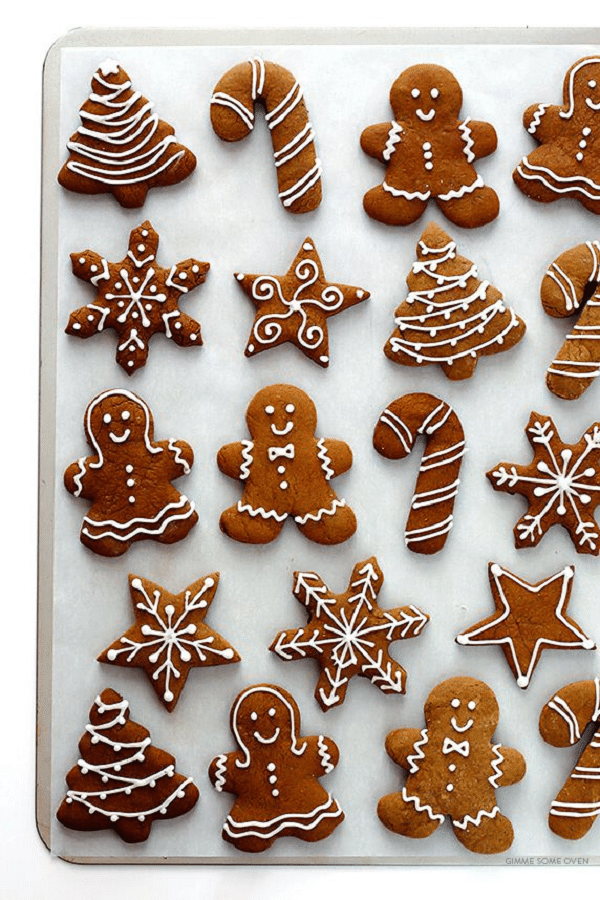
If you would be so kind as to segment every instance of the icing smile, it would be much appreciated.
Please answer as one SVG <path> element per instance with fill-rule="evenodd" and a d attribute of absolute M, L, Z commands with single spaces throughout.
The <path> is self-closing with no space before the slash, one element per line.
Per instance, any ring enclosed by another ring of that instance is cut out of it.
<path fill-rule="evenodd" d="M 282 436 L 286 435 L 292 430 L 294 426 L 293 422 L 289 421 L 282 429 L 278 429 L 273 423 L 270 427 L 274 435 Z"/>
<path fill-rule="evenodd" d="M 264 744 L 271 744 L 275 742 L 278 738 L 280 734 L 280 730 L 278 726 L 275 731 L 271 737 L 265 737 L 257 731 L 253 732 L 253 736 L 259 743 Z"/>
<path fill-rule="evenodd" d="M 128 440 L 131 434 L 130 429 L 126 429 L 121 436 L 118 435 L 113 432 L 109 432 L 109 436 L 112 442 L 117 443 L 122 443 Z"/>
<path fill-rule="evenodd" d="M 418 118 L 423 121 L 431 121 L 434 117 L 436 113 L 436 110 L 432 108 L 427 114 L 421 109 L 419 108 L 415 111 Z"/>
<path fill-rule="evenodd" d="M 474 723 L 474 719 L 469 719 L 464 726 L 459 726 L 457 722 L 455 716 L 451 720 L 452 729 L 459 733 L 463 733 L 467 731 L 472 727 Z"/>

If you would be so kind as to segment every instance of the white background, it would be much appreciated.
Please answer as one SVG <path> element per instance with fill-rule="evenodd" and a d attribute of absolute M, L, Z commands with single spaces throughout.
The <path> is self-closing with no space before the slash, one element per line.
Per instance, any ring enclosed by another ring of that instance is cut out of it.
<path fill-rule="evenodd" d="M 14 304 L 17 309 L 4 317 L 2 335 L 4 434 L 2 467 L 11 475 L 3 480 L 3 564 L 6 573 L 1 601 L 3 636 L 4 722 L 0 766 L 0 882 L 5 897 L 89 897 L 139 898 L 178 897 L 275 897 L 284 889 L 288 897 L 299 897 L 309 890 L 316 896 L 419 891 L 424 887 L 494 896 L 519 887 L 538 890 L 551 882 L 561 889 L 584 891 L 597 881 L 597 871 L 562 867 L 521 869 L 468 867 L 457 870 L 369 868 L 323 869 L 140 867 L 130 868 L 74 867 L 50 855 L 36 835 L 34 807 L 35 787 L 36 556 L 37 550 L 36 517 L 39 247 L 39 196 L 41 73 L 44 55 L 52 42 L 71 28 L 84 25 L 225 27 L 232 26 L 409 26 L 598 25 L 584 5 L 570 10 L 570 19 L 539 4 L 520 4 L 521 21 L 484 10 L 482 4 L 462 4 L 460 10 L 431 2 L 422 13 L 386 3 L 368 11 L 343 9 L 343 24 L 334 9 L 319 1 L 286 8 L 271 4 L 247 5 L 228 3 L 226 12 L 216 8 L 214 14 L 193 4 L 180 3 L 166 14 L 148 4 L 142 20 L 138 11 L 105 1 L 97 18 L 82 19 L 85 10 L 79 2 L 13 12 L 1 64 L 4 87 L 3 200 L 4 305 Z"/>

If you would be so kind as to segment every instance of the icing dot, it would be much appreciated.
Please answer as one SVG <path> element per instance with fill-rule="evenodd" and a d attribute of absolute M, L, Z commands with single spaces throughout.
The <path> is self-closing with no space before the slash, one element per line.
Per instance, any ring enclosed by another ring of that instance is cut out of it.
<path fill-rule="evenodd" d="M 314 249 L 313 245 L 309 242 L 305 242 L 303 245 L 303 249 L 307 251 L 311 251 Z"/>
<path fill-rule="evenodd" d="M 285 472 L 285 466 L 281 465 L 277 467 L 277 470 L 278 474 L 284 474 Z"/>
<path fill-rule="evenodd" d="M 237 273 L 235 277 L 236 277 L 236 279 L 240 281 L 244 279 L 244 277 L 245 277 L 243 273 Z"/>
<path fill-rule="evenodd" d="M 145 250 L 145 245 L 143 244 L 139 244 L 137 248 L 138 252 L 144 252 Z"/>
<path fill-rule="evenodd" d="M 589 136 L 591 133 L 591 128 L 587 126 L 582 129 L 582 134 L 585 136 Z"/>
<path fill-rule="evenodd" d="M 194 332 L 190 337 L 190 339 L 193 343 L 194 342 L 197 340 L 197 336 Z"/>
<path fill-rule="evenodd" d="M 584 157 L 583 158 L 583 153 L 579 152 L 578 152 L 575 157 L 578 161 L 582 161 Z"/>
<path fill-rule="evenodd" d="M 276 714 L 276 709 L 272 707 L 273 708 L 270 708 L 268 712 L 269 716 L 274 717 Z"/>
<path fill-rule="evenodd" d="M 134 504 L 136 499 L 134 495 L 131 495 L 128 497 L 128 501 L 130 504 Z"/>
<path fill-rule="evenodd" d="M 287 404 L 285 408 L 285 411 L 288 413 L 293 413 L 295 410 L 295 406 L 292 404 Z"/>
<path fill-rule="evenodd" d="M 470 701 L 468 704 L 468 709 L 470 710 L 474 710 L 476 707 L 476 702 L 474 701 Z"/>
<path fill-rule="evenodd" d="M 126 481 L 127 486 L 132 487 L 135 485 L 135 480 L 130 478 L 131 479 L 127 479 L 127 483 Z"/>
<path fill-rule="evenodd" d="M 103 417 L 103 421 L 105 424 L 109 424 L 111 422 L 112 418 L 110 414 L 106 413 Z"/>
<path fill-rule="evenodd" d="M 98 268 L 96 265 L 92 265 L 90 268 L 90 271 L 95 272 L 99 269 Z"/>
<path fill-rule="evenodd" d="M 420 90 L 417 88 L 413 88 L 411 91 L 411 96 L 416 99 L 417 98 L 420 96 Z"/>
<path fill-rule="evenodd" d="M 450 783 L 446 785 L 446 789 L 448 792 L 452 792 L 454 789 L 454 785 L 451 783 Z"/>
<path fill-rule="evenodd" d="M 431 162 L 426 162 L 424 166 L 426 170 L 432 170 L 433 168 L 433 163 Z"/>
<path fill-rule="evenodd" d="M 282 490 L 286 490 L 288 487 L 288 482 L 284 480 L 285 481 L 280 482 L 279 486 Z"/>
<path fill-rule="evenodd" d="M 269 415 L 271 415 L 273 414 L 275 410 L 273 406 L 271 405 L 267 405 L 269 406 L 266 406 L 264 411 Z"/>
<path fill-rule="evenodd" d="M 276 767 L 276 765 L 272 762 L 267 765 L 268 772 L 269 771 L 275 771 Z"/>
<path fill-rule="evenodd" d="M 458 708 L 460 705 L 460 700 L 456 698 L 451 701 L 451 706 L 454 708 Z"/>
<path fill-rule="evenodd" d="M 165 690 L 164 694 L 163 695 L 165 701 L 170 702 L 174 699 L 174 697 L 173 693 L 169 690 Z"/>
<path fill-rule="evenodd" d="M 452 763 L 448 766 L 448 770 L 453 773 L 456 769 L 456 765 Z"/>
<path fill-rule="evenodd" d="M 432 88 L 430 92 L 430 94 L 433 99 L 437 99 L 437 98 L 439 95 L 439 89 L 435 88 Z"/>
<path fill-rule="evenodd" d="M 82 264 L 86 263 L 85 262 L 85 257 L 80 257 L 79 259 L 79 263 Z"/>
<path fill-rule="evenodd" d="M 273 775 L 272 774 L 269 778 L 269 783 L 274 784 L 277 782 L 277 776 Z"/>
<path fill-rule="evenodd" d="M 275 788 L 271 791 L 272 795 L 272 796 L 277 797 L 279 794 L 279 790 Z"/>
<path fill-rule="evenodd" d="M 227 659 L 232 659 L 234 655 L 234 651 L 230 648 L 226 648 L 223 652 L 223 657 Z"/>
<path fill-rule="evenodd" d="M 130 419 L 131 413 L 128 411 L 126 410 L 122 413 L 121 417 L 123 421 L 126 421 Z"/>
<path fill-rule="evenodd" d="M 522 688 L 526 687 L 529 683 L 529 679 L 525 676 L 524 675 L 520 675 L 517 679 L 517 685 Z"/>
<path fill-rule="evenodd" d="M 258 718 L 258 714 L 254 711 L 253 711 L 250 716 L 250 717 L 252 721 L 256 721 Z"/>

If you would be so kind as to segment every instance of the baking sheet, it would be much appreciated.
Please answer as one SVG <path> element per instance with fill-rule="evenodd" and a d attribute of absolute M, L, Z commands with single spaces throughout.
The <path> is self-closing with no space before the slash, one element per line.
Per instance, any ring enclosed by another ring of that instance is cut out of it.
<path fill-rule="evenodd" d="M 500 650 L 458 647 L 453 638 L 492 611 L 486 565 L 495 560 L 532 584 L 572 563 L 576 572 L 570 613 L 588 635 L 600 642 L 599 560 L 576 553 L 565 531 L 554 527 L 536 549 L 515 551 L 511 530 L 524 504 L 491 490 L 484 473 L 501 459 L 525 462 L 531 457 L 524 431 L 531 409 L 553 416 L 564 441 L 574 441 L 599 417 L 599 395 L 593 385 L 577 403 L 562 402 L 547 391 L 543 376 L 569 325 L 542 314 L 538 284 L 549 262 L 567 247 L 598 237 L 598 220 L 575 203 L 536 204 L 522 196 L 511 181 L 512 169 L 533 144 L 520 123 L 523 109 L 532 102 L 560 102 L 564 73 L 574 61 L 597 50 L 596 35 L 503 34 L 373 34 L 220 34 L 92 31 L 71 33 L 50 51 L 45 71 L 42 326 L 38 827 L 51 852 L 75 862 L 111 862 L 500 864 L 524 855 L 600 860 L 598 826 L 574 846 L 553 835 L 547 827 L 548 808 L 580 750 L 545 746 L 537 730 L 538 713 L 554 691 L 568 682 L 599 674 L 598 652 L 545 652 L 526 692 L 518 688 Z M 502 711 L 495 740 L 523 751 L 529 766 L 524 781 L 498 792 L 499 805 L 515 826 L 515 839 L 508 855 L 487 858 L 468 853 L 444 825 L 429 839 L 416 841 L 387 832 L 375 814 L 378 798 L 401 787 L 405 777 L 384 752 L 385 735 L 395 727 L 423 727 L 423 702 L 435 684 L 458 673 L 483 679 L 495 690 Z M 407 228 L 388 228 L 365 216 L 361 196 L 383 178 L 384 169 L 360 151 L 362 128 L 391 118 L 388 96 L 392 82 L 408 65 L 428 61 L 449 67 L 463 86 L 463 115 L 494 123 L 500 147 L 476 169 L 500 196 L 501 214 L 493 224 L 471 231 L 453 227 L 431 203 L 422 220 Z M 246 438 L 245 409 L 259 387 L 278 382 L 291 382 L 309 393 L 318 407 L 318 436 L 343 438 L 353 447 L 354 466 L 332 484 L 355 510 L 359 525 L 354 538 L 333 548 L 308 542 L 290 522 L 271 546 L 242 546 L 219 531 L 219 513 L 240 497 L 240 485 L 220 474 L 214 459 L 222 444 Z M 264 855 L 243 855 L 219 836 L 233 796 L 215 792 L 206 775 L 212 757 L 236 748 L 229 726 L 229 708 L 241 689 L 258 682 L 276 683 L 292 692 L 302 711 L 302 733 L 332 736 L 341 750 L 340 764 L 323 782 L 347 816 L 331 837 L 315 845 L 282 838 Z M 113 386 L 134 390 L 154 413 L 156 440 L 172 436 L 187 440 L 196 451 L 192 473 L 175 484 L 196 502 L 201 519 L 186 539 L 170 546 L 141 541 L 116 560 L 90 554 L 77 538 L 87 504 L 64 491 L 61 474 L 69 463 L 88 452 L 81 420 L 90 399 Z M 429 220 L 441 225 L 529 325 L 525 339 L 513 350 L 482 360 L 470 381 L 452 383 L 434 366 L 418 370 L 396 366 L 382 355 L 420 235 Z M 54 818 L 94 699 L 108 685 L 129 700 L 132 718 L 149 728 L 153 744 L 175 754 L 178 771 L 194 777 L 202 798 L 191 814 L 154 826 L 146 844 L 126 845 L 111 831 L 85 834 L 66 829 Z M 420 638 L 392 645 L 392 654 L 408 671 L 407 695 L 387 697 L 362 677 L 352 680 L 343 706 L 323 713 L 312 696 L 319 667 L 314 661 L 285 663 L 267 649 L 278 630 L 304 625 L 304 610 L 291 594 L 293 570 L 316 570 L 336 593 L 344 590 L 354 563 L 376 554 L 386 580 L 378 602 L 384 608 L 413 602 L 432 616 Z M 85 197 L 62 190 L 55 181 L 94 71 L 106 57 L 115 57 L 199 161 L 195 173 L 178 186 L 150 191 L 142 210 L 124 210 L 111 196 Z M 206 281 L 181 306 L 202 324 L 203 348 L 185 350 L 158 336 L 151 342 L 148 364 L 129 379 L 115 363 L 113 331 L 82 342 L 63 333 L 70 311 L 93 300 L 93 290 L 71 274 L 69 253 L 91 247 L 111 261 L 123 258 L 131 229 L 148 219 L 160 235 L 158 262 L 164 266 L 190 256 L 212 263 Z M 243 659 L 239 665 L 193 670 L 173 714 L 166 713 L 141 670 L 101 665 L 95 657 L 132 623 L 127 574 L 140 574 L 175 592 L 215 569 L 222 578 L 207 621 L 237 648 Z M 295 217 L 284 211 L 277 197 L 270 139 L 261 117 L 251 137 L 234 146 L 218 140 L 209 122 L 212 87 L 231 65 L 255 55 L 281 63 L 296 75 L 304 91 L 324 171 L 322 205 L 313 213 Z M 430 558 L 405 549 L 402 534 L 422 448 L 400 463 L 382 459 L 372 448 L 372 430 L 387 403 L 412 390 L 425 390 L 450 402 L 462 420 L 469 450 L 455 507 L 455 526 L 443 551 Z M 331 366 L 323 371 L 290 345 L 246 359 L 243 352 L 254 317 L 252 305 L 232 278 L 236 270 L 283 274 L 306 235 L 314 240 L 328 279 L 358 285 L 371 291 L 371 299 L 329 320 Z"/>

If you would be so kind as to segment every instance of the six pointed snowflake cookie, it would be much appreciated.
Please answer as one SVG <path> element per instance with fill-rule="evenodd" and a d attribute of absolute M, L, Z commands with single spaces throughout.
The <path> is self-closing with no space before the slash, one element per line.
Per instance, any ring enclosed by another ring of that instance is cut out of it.
<path fill-rule="evenodd" d="M 326 282 L 321 261 L 311 238 L 305 238 L 286 275 L 281 276 L 236 273 L 235 277 L 257 308 L 255 319 L 245 352 L 248 358 L 262 351 L 286 342 L 292 342 L 309 358 L 324 368 L 329 365 L 329 352 L 327 318 L 361 302 L 370 296 L 369 292 L 359 287 Z"/>
<path fill-rule="evenodd" d="M 335 595 L 317 574 L 312 572 L 294 572 L 293 594 L 308 608 L 309 620 L 306 627 L 279 632 L 269 648 L 285 661 L 312 657 L 318 660 L 322 670 L 315 689 L 315 698 L 324 711 L 343 703 L 350 679 L 356 675 L 366 677 L 385 693 L 405 694 L 406 671 L 389 655 L 389 645 L 394 641 L 418 636 L 429 620 L 429 616 L 413 605 L 382 610 L 376 600 L 383 583 L 383 574 L 374 556 L 373 557 L 355 565 L 346 591 Z"/>
<path fill-rule="evenodd" d="M 119 337 L 116 355 L 117 362 L 129 376 L 146 363 L 149 350 L 149 340 L 155 333 L 162 333 L 181 346 L 200 346 L 202 342 L 200 324 L 178 308 L 182 297 L 205 281 L 210 264 L 191 258 L 164 268 L 155 261 L 160 237 L 148 221 L 131 231 L 128 251 L 124 259 L 113 264 L 91 249 L 71 254 L 72 269 L 75 276 L 90 283 L 98 292 L 94 301 L 72 312 L 65 332 L 84 339 L 111 327 Z"/>
<path fill-rule="evenodd" d="M 157 695 L 169 712 L 174 709 L 191 668 L 220 665 L 239 662 L 241 657 L 225 639 L 205 624 L 204 619 L 218 587 L 219 573 L 214 573 L 197 580 L 176 596 L 157 584 L 135 575 L 129 575 L 130 592 L 136 623 L 97 657 L 100 662 L 127 667 L 139 667 L 145 670 Z"/>
<path fill-rule="evenodd" d="M 595 423 L 589 427 L 577 444 L 568 445 L 563 442 L 551 418 L 532 411 L 526 433 L 535 454 L 530 464 L 525 466 L 502 462 L 486 474 L 494 489 L 526 497 L 529 505 L 527 513 L 520 518 L 514 527 L 515 545 L 518 549 L 536 546 L 551 525 L 560 524 L 568 531 L 578 553 L 600 554 L 600 530 L 594 518 L 594 511 L 600 500 L 600 423 Z"/>
<path fill-rule="evenodd" d="M 576 622 L 566 615 L 574 579 L 574 569 L 570 566 L 536 584 L 530 584 L 495 563 L 489 563 L 490 584 L 496 611 L 491 615 L 457 636 L 457 643 L 468 646 L 500 646 L 520 688 L 527 688 L 543 649 L 595 649 L 595 644 L 581 630 Z"/>

